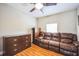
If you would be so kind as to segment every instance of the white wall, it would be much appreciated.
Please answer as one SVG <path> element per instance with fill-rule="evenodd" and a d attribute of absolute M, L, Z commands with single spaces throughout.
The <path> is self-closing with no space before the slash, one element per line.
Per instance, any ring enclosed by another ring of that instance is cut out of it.
<path fill-rule="evenodd" d="M 79 15 L 79 7 L 77 10 L 77 15 Z"/>
<path fill-rule="evenodd" d="M 5 4 L 0 4 L 0 37 L 8 35 L 15 35 L 26 34 L 31 32 L 31 28 L 36 26 L 36 19 L 33 17 L 29 16 L 24 13 L 23 13 L 16 9 L 12 8 L 12 7 Z M 0 46 L 0 50 L 3 50 L 1 48 Z M 0 43 L 0 45 L 1 45 L 1 44 Z"/>
<path fill-rule="evenodd" d="M 71 10 L 69 11 L 68 11 L 61 13 L 49 16 L 40 18 L 38 18 L 38 27 L 41 27 L 43 31 L 46 31 L 46 24 L 51 23 L 58 23 L 58 32 L 62 32 L 71 33 L 77 33 L 76 22 L 76 10 Z"/>
<path fill-rule="evenodd" d="M 77 31 L 78 41 L 79 39 L 79 27 L 78 23 L 79 23 L 77 19 Z M 79 16 L 79 7 L 77 10 L 77 16 Z"/>

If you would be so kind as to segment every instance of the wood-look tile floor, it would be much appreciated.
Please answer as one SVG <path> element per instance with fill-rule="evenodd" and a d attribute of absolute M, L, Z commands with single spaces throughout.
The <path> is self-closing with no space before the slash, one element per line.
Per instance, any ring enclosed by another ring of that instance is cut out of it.
<path fill-rule="evenodd" d="M 21 52 L 16 54 L 16 56 L 64 56 L 62 54 L 52 51 L 42 48 L 34 44 L 33 43 L 31 47 L 26 49 Z"/>

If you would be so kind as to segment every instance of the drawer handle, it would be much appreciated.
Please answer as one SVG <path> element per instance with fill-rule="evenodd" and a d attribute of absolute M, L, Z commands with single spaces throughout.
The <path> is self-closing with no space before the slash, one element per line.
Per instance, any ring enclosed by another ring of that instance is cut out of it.
<path fill-rule="evenodd" d="M 25 38 L 28 39 L 28 37 Z"/>
<path fill-rule="evenodd" d="M 13 44 L 13 46 L 17 46 L 17 44 Z"/>
<path fill-rule="evenodd" d="M 14 49 L 14 51 L 17 51 L 19 49 Z"/>
<path fill-rule="evenodd" d="M 28 42 L 26 39 L 26 44 Z"/>
<path fill-rule="evenodd" d="M 17 39 L 14 39 L 14 41 L 17 41 Z"/>

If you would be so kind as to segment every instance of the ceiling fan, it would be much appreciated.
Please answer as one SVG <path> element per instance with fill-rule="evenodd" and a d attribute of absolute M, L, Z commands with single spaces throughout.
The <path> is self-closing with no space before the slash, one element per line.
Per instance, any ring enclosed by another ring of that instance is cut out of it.
<path fill-rule="evenodd" d="M 33 8 L 29 11 L 32 12 L 37 9 L 41 11 L 43 14 L 43 7 L 46 6 L 53 6 L 57 4 L 58 3 L 32 3 L 30 4 L 34 4 L 34 8 Z"/>

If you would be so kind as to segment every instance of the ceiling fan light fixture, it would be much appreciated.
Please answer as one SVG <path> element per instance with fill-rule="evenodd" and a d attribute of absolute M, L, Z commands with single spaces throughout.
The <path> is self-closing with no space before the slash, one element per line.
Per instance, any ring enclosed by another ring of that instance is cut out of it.
<path fill-rule="evenodd" d="M 43 4 L 41 3 L 36 3 L 35 8 L 37 9 L 39 9 L 43 8 Z"/>

